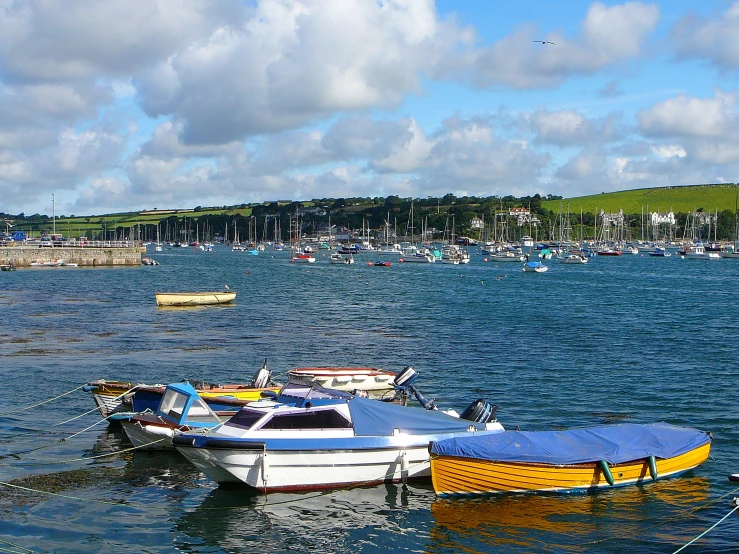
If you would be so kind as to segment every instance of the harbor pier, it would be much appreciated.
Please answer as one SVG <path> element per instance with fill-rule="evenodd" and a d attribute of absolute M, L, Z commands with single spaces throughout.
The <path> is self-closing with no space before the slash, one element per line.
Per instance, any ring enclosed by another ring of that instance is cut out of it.
<path fill-rule="evenodd" d="M 31 267 L 34 262 L 44 263 L 60 260 L 68 264 L 76 264 L 81 267 L 126 266 L 141 266 L 142 253 L 146 248 L 136 243 L 123 241 L 119 242 L 102 242 L 96 243 L 88 243 L 84 245 L 72 246 L 6 245 L 0 246 L 0 265 L 11 265 L 19 268 L 26 267 Z"/>

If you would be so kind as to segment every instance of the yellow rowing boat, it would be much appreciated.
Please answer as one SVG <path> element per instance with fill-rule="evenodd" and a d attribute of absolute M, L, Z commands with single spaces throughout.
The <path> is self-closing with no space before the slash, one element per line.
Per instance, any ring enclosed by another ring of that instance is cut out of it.
<path fill-rule="evenodd" d="M 207 305 L 226 304 L 234 301 L 237 292 L 227 291 L 221 292 L 173 292 L 169 293 L 163 292 L 155 292 L 156 302 L 158 306 L 194 306 Z"/>
<path fill-rule="evenodd" d="M 431 450 L 431 470 L 434 489 L 439 496 L 491 494 L 509 492 L 566 492 L 635 484 L 679 475 L 696 467 L 708 459 L 711 443 L 710 434 L 693 429 L 677 427 L 662 423 L 648 425 L 624 424 L 566 431 L 525 432 L 507 431 L 492 439 L 483 436 L 466 438 L 464 442 L 455 438 L 433 444 Z"/>

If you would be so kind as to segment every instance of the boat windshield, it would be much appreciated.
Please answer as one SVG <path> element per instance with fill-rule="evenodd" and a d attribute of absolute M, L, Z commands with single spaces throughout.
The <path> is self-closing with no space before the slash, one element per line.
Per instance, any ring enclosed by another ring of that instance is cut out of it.
<path fill-rule="evenodd" d="M 211 423 L 215 424 L 220 423 L 220 419 L 218 417 L 210 408 L 202 398 L 195 398 L 193 401 L 187 413 L 187 421 L 190 422 Z"/>
<path fill-rule="evenodd" d="M 211 422 L 215 424 L 220 422 L 219 418 L 201 398 L 194 398 L 189 408 L 185 414 L 185 409 L 190 396 L 171 388 L 167 388 L 162 398 L 159 409 L 160 412 L 180 422 L 186 417 L 189 422 Z"/>
<path fill-rule="evenodd" d="M 251 410 L 251 409 L 244 407 L 227 421 L 226 426 L 232 426 L 245 429 L 249 429 L 266 414 L 264 411 Z"/>
<path fill-rule="evenodd" d="M 167 389 L 164 394 L 160 404 L 159 411 L 164 414 L 176 419 L 180 419 L 181 417 L 187 401 L 187 396 L 173 389 Z"/>

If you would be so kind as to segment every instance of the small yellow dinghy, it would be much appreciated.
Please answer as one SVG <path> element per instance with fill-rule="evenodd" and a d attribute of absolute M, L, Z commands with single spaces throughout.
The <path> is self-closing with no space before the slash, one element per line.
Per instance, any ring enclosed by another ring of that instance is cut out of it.
<path fill-rule="evenodd" d="M 158 292 L 155 293 L 156 302 L 158 306 L 192 306 L 207 305 L 226 304 L 232 302 L 236 296 L 236 292 L 227 291 L 221 292 L 170 292 L 172 293 Z"/>
<path fill-rule="evenodd" d="M 506 492 L 562 492 L 581 491 L 640 483 L 679 475 L 703 463 L 710 453 L 711 434 L 695 429 L 675 426 L 665 423 L 643 425 L 635 424 L 609 425 L 563 431 L 545 431 L 533 432 L 507 431 L 493 435 L 463 437 L 435 442 L 431 445 L 431 469 L 433 486 L 438 496 L 492 494 Z"/>

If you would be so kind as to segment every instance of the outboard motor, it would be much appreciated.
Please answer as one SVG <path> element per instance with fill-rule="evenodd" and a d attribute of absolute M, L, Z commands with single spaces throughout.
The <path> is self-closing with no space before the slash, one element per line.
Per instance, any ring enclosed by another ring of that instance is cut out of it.
<path fill-rule="evenodd" d="M 412 384 L 407 387 L 415 396 L 416 398 L 423 407 L 428 410 L 437 410 L 435 399 L 427 400 Z"/>
<path fill-rule="evenodd" d="M 495 420 L 498 406 L 490 403 L 483 399 L 478 399 L 470 404 L 460 415 L 460 418 L 478 423 L 487 423 Z"/>
<path fill-rule="evenodd" d="M 400 394 L 401 405 L 407 405 L 408 396 L 412 393 L 423 407 L 428 410 L 438 410 L 434 399 L 430 400 L 426 399 L 415 387 L 413 383 L 419 376 L 418 372 L 410 366 L 406 366 L 401 372 L 397 374 L 393 382 L 395 388 Z"/>
<path fill-rule="evenodd" d="M 412 384 L 418 377 L 418 373 L 415 369 L 410 366 L 406 366 L 400 373 L 398 373 L 393 381 L 394 386 L 400 389 L 405 388 Z"/>
<path fill-rule="evenodd" d="M 265 359 L 263 366 L 256 373 L 252 381 L 251 386 L 253 388 L 265 388 L 269 385 L 271 377 L 271 372 L 267 368 L 267 359 Z"/>

